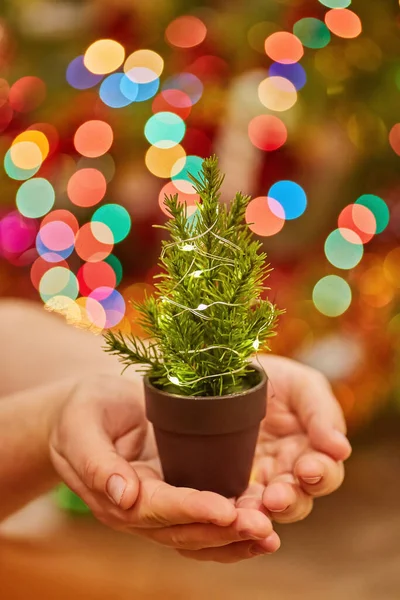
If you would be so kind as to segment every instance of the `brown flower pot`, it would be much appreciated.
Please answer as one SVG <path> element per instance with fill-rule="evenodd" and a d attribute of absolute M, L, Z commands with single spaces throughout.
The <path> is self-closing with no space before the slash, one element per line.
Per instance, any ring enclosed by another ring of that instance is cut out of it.
<path fill-rule="evenodd" d="M 156 388 L 146 376 L 144 380 L 147 417 L 153 425 L 165 481 L 175 486 L 191 488 L 216 492 L 227 497 L 239 496 L 248 486 L 260 424 L 266 413 L 267 377 L 262 370 L 254 365 L 254 369 L 258 382 L 253 387 L 240 393 L 225 396 L 207 397 L 195 397 L 175 395 Z"/>

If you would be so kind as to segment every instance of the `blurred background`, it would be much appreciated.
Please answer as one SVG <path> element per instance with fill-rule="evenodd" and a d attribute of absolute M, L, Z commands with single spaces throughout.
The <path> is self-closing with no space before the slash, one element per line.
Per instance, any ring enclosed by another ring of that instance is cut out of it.
<path fill-rule="evenodd" d="M 398 497 L 399 449 L 398 445 L 400 296 L 400 34 L 400 8 L 397 0 L 274 0 L 266 1 L 126 0 L 2 0 L 0 12 L 0 296 L 30 298 L 63 315 L 71 325 L 87 328 L 99 335 L 106 327 L 141 334 L 129 302 L 152 292 L 162 233 L 153 227 L 169 218 L 162 204 L 164 194 L 177 193 L 192 214 L 196 209 L 196 197 L 187 173 L 197 174 L 203 158 L 215 152 L 226 175 L 222 199 L 227 202 L 239 189 L 253 197 L 245 218 L 262 241 L 272 267 L 269 297 L 285 310 L 271 349 L 313 365 L 327 374 L 343 407 L 358 453 L 349 466 L 351 481 L 304 524 L 295 525 L 288 535 L 288 554 L 274 558 L 275 574 L 266 588 L 262 561 L 235 568 L 235 577 L 213 566 L 200 569 L 210 577 L 190 588 L 197 567 L 152 548 L 135 550 L 144 573 L 159 555 L 165 560 L 166 580 L 152 594 L 144 574 L 136 591 L 138 598 L 199 598 L 219 581 L 215 598 L 223 597 L 234 579 L 229 598 L 264 598 L 271 589 L 275 598 L 298 598 L 298 589 L 287 582 L 288 571 L 294 567 L 303 598 L 345 599 L 399 599 L 400 586 L 393 560 L 398 548 L 390 539 L 400 528 L 394 496 Z M 98 533 L 92 521 L 63 522 L 72 557 L 79 553 L 81 537 L 98 562 L 98 538 L 105 539 L 115 562 L 108 576 L 111 590 L 117 577 L 131 581 L 123 567 L 129 542 L 116 542 L 110 533 Z M 330 551 L 325 546 L 324 522 L 338 522 Z M 386 570 L 384 577 L 372 580 L 366 556 Z M 101 585 L 94 598 L 125 598 L 125 589 L 102 596 Z M 15 569 L 37 570 L 28 559 L 21 564 L 17 556 Z M 370 522 L 384 511 L 387 521 L 378 525 Z M 84 586 L 79 575 L 75 598 Z M 6 600 L 20 597 L 14 587 Z M 38 597 L 48 597 L 38 583 Z"/>

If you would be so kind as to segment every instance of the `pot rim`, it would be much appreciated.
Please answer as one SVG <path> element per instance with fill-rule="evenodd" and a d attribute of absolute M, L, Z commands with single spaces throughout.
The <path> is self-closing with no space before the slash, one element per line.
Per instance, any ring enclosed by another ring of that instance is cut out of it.
<path fill-rule="evenodd" d="M 262 388 L 268 379 L 267 373 L 262 366 L 251 363 L 249 365 L 260 374 L 261 378 L 258 384 L 244 391 L 220 396 L 190 396 L 171 393 L 158 388 L 152 384 L 148 375 L 144 376 L 143 381 L 146 386 L 155 390 L 159 394 L 165 397 L 172 398 L 170 397 L 186 400 L 196 400 L 194 401 L 203 400 L 228 399 L 235 398 L 241 396 L 245 396 Z"/>

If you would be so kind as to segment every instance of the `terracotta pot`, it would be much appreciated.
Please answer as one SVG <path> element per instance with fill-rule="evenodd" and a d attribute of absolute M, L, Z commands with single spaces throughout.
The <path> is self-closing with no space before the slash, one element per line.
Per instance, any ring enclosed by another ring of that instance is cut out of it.
<path fill-rule="evenodd" d="M 172 485 L 216 492 L 227 497 L 239 496 L 248 486 L 260 424 L 266 413 L 267 377 L 262 370 L 254 366 L 255 385 L 244 392 L 225 396 L 207 397 L 190 397 L 171 394 L 154 387 L 148 377 L 144 379 L 147 417 L 153 426 L 165 480 Z"/>

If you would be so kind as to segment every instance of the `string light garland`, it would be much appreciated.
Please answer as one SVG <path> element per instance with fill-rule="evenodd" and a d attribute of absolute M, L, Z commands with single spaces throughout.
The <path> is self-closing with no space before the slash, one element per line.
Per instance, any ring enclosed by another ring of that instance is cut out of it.
<path fill-rule="evenodd" d="M 141 364 L 155 386 L 181 394 L 193 396 L 208 396 L 230 394 L 246 388 L 247 378 L 252 370 L 250 358 L 259 351 L 268 349 L 268 340 L 274 333 L 274 326 L 279 312 L 271 302 L 262 298 L 266 278 L 270 271 L 260 244 L 253 236 L 245 221 L 245 212 L 250 199 L 239 192 L 229 206 L 218 202 L 223 178 L 219 172 L 216 157 L 205 160 L 198 178 L 190 177 L 200 200 L 197 220 L 188 218 L 186 205 L 179 202 L 177 195 L 165 198 L 165 206 L 172 218 L 167 222 L 166 227 L 173 241 L 164 241 L 160 261 L 164 272 L 158 275 L 157 293 L 134 308 L 140 313 L 140 324 L 153 342 L 146 343 L 136 337 L 108 331 L 105 337 L 107 344 L 106 350 L 118 356 L 125 365 Z M 212 272 L 210 277 L 202 276 Z"/>

